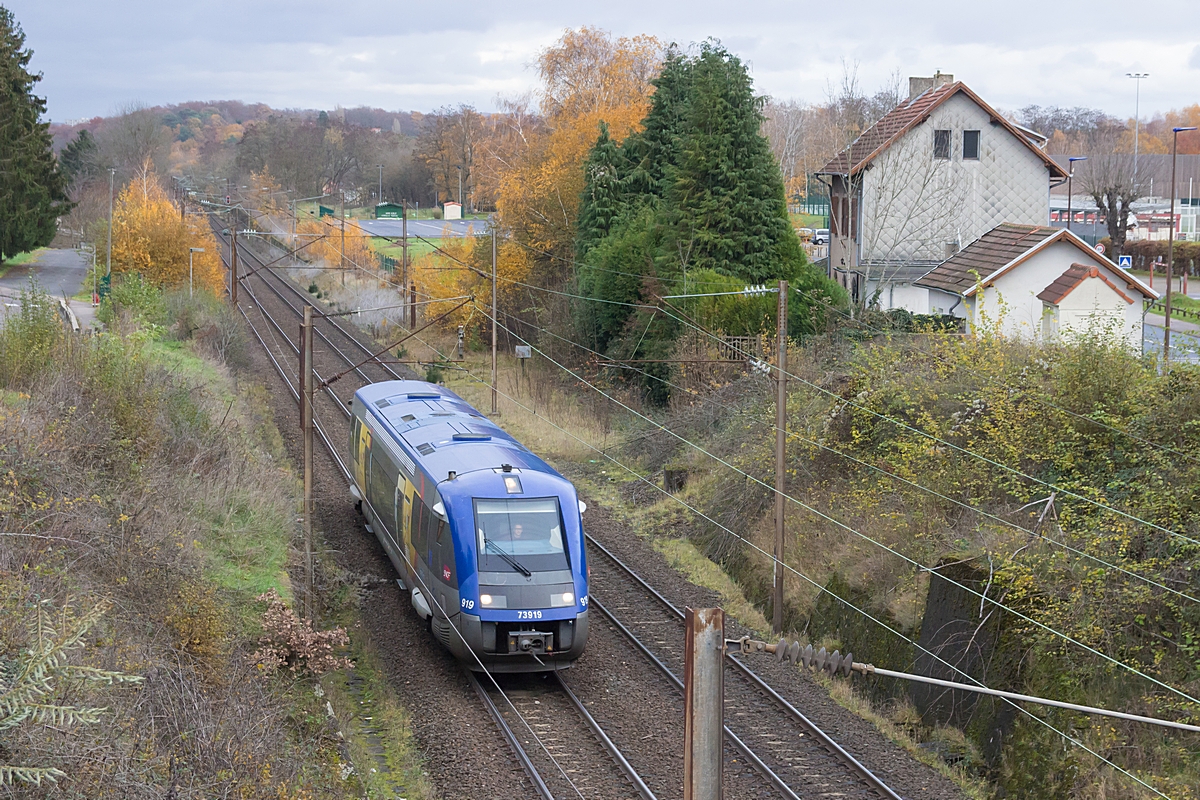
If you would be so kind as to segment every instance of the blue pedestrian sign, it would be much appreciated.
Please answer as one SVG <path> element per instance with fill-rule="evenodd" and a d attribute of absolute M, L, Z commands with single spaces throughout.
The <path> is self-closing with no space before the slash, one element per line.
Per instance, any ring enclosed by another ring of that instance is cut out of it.
<path fill-rule="evenodd" d="M 1132 269 L 1132 255 L 1120 255 L 1118 259 L 1118 264 L 1120 268 L 1127 269 Z"/>

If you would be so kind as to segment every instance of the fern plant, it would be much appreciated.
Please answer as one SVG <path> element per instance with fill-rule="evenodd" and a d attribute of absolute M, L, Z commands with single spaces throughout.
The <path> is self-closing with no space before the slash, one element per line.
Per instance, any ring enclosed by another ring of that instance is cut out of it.
<path fill-rule="evenodd" d="M 107 603 L 98 603 L 82 615 L 74 616 L 66 606 L 57 614 L 51 613 L 50 601 L 40 601 L 28 622 L 29 644 L 11 661 L 0 662 L 0 737 L 21 725 L 52 725 L 59 728 L 97 723 L 106 708 L 61 705 L 53 702 L 63 683 L 103 684 L 140 683 L 144 678 L 119 672 L 70 664 L 70 655 L 83 646 L 83 638 L 108 609 Z M 39 785 L 44 781 L 53 783 L 67 774 L 58 768 L 0 763 L 0 785 L 8 785 L 19 781 Z"/>

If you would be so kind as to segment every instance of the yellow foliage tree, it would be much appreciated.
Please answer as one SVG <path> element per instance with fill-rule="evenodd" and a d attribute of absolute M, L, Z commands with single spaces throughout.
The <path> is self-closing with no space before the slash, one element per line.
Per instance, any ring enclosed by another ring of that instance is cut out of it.
<path fill-rule="evenodd" d="M 647 112 L 654 87 L 649 83 L 661 66 L 663 43 L 651 36 L 614 39 L 608 32 L 588 27 L 566 32 L 555 45 L 542 52 L 537 66 L 544 86 L 539 94 L 545 124 L 521 127 L 519 137 L 510 136 L 514 126 L 505 116 L 520 121 L 527 112 L 518 104 L 496 120 L 493 127 L 512 141 L 498 176 L 497 203 L 502 222 L 523 244 L 567 258 L 573 251 L 574 230 L 584 178 L 583 165 L 599 133 L 599 122 L 607 122 L 613 139 L 620 141 L 640 128 L 640 122 Z"/>
<path fill-rule="evenodd" d="M 216 292 L 222 291 L 224 274 L 220 259 L 220 247 L 205 218 L 194 216 L 184 219 L 153 175 L 149 174 L 144 178 L 133 181 L 121 191 L 113 210 L 112 259 L 113 273 L 138 272 L 150 283 L 164 289 L 187 285 L 189 280 L 189 248 L 203 248 L 205 252 L 193 254 L 194 286 Z"/>
<path fill-rule="evenodd" d="M 370 239 L 357 224 L 346 222 L 343 241 L 342 225 L 324 220 L 307 220 L 297 224 L 297 233 L 300 234 L 298 246 L 311 242 L 301 253 L 307 253 L 310 260 L 323 260 L 326 267 L 337 268 L 375 270 L 379 269 L 379 260 L 370 243 Z"/>

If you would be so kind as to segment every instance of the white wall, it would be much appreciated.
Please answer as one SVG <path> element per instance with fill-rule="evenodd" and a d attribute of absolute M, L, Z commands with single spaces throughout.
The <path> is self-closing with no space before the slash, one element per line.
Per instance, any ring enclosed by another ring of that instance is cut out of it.
<path fill-rule="evenodd" d="M 1043 161 L 1017 138 L 1000 125 L 992 123 L 989 115 L 968 97 L 959 93 L 941 105 L 931 116 L 877 158 L 863 176 L 862 261 L 943 260 L 946 242 L 956 241 L 965 246 L 1002 222 L 1045 225 L 1049 219 L 1049 174 Z M 951 157 L 949 161 L 933 160 L 933 130 L 951 130 Z M 962 131 L 980 130 L 980 160 L 962 160 Z"/>
<path fill-rule="evenodd" d="M 1085 333 L 1094 325 L 1112 326 L 1115 332 L 1125 337 L 1131 348 L 1140 349 L 1142 338 L 1142 315 L 1140 302 L 1128 303 L 1108 285 L 1098 278 L 1088 278 L 1061 301 L 1058 310 L 1058 331 L 1060 336 L 1069 331 Z M 1138 296 L 1125 292 L 1136 300 Z M 1124 288 L 1118 281 L 1117 286 Z"/>
<path fill-rule="evenodd" d="M 929 314 L 929 289 L 906 282 L 889 282 L 881 283 L 877 281 L 868 284 L 867 301 L 872 300 L 875 296 L 876 291 L 879 291 L 878 303 L 880 309 L 887 311 L 898 308 L 902 308 L 914 314 Z"/>
<path fill-rule="evenodd" d="M 1097 311 L 1124 320 L 1123 329 L 1134 346 L 1141 347 L 1142 294 L 1127 289 L 1126 280 L 1101 257 L 1092 255 L 1065 241 L 1057 241 L 1039 251 L 985 288 L 971 315 L 973 325 L 999 326 L 1001 333 L 1006 336 L 1031 339 L 1042 336 L 1044 304 L 1036 296 L 1075 263 L 1098 267 L 1116 286 L 1136 301 L 1130 305 L 1097 278 L 1086 281 L 1065 298 L 1060 311 L 1057 327 L 1060 333 L 1071 327 L 1087 326 L 1083 318 Z M 1093 288 L 1093 284 L 1104 287 L 1105 293 Z"/>

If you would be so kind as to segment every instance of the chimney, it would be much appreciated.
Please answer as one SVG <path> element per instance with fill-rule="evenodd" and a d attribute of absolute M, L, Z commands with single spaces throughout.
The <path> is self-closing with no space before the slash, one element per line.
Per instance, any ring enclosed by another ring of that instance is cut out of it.
<path fill-rule="evenodd" d="M 909 96 L 910 101 L 926 91 L 936 88 L 942 85 L 954 82 L 954 74 L 942 73 L 936 70 L 934 76 L 930 77 L 909 77 L 909 84 L 910 87 Z"/>

